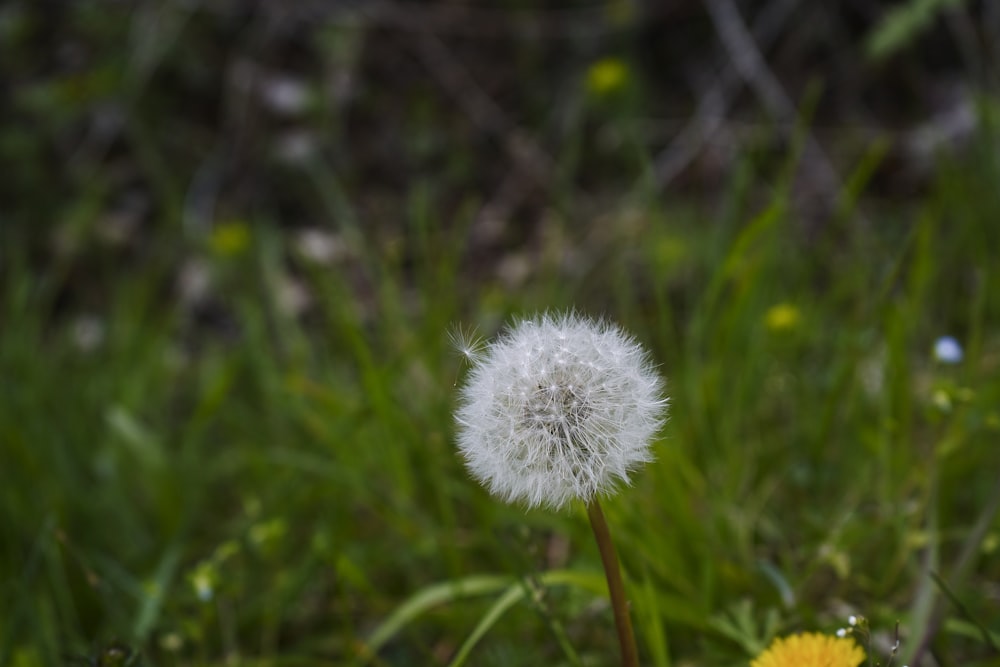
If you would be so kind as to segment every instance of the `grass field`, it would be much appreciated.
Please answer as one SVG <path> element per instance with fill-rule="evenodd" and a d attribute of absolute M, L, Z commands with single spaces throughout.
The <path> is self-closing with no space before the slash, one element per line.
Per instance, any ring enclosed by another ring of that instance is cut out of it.
<path fill-rule="evenodd" d="M 900 648 L 893 664 L 1000 666 L 1000 165 L 997 130 L 984 120 L 974 147 L 940 157 L 928 188 L 901 202 L 866 196 L 879 145 L 850 172 L 829 219 L 807 222 L 797 199 L 795 146 L 780 160 L 741 155 L 723 197 L 709 203 L 670 198 L 642 186 L 586 201 L 568 186 L 537 225 L 516 227 L 496 254 L 485 254 L 474 206 L 441 205 L 452 194 L 431 177 L 407 186 L 404 206 L 373 222 L 352 209 L 350 193 L 319 165 L 301 168 L 306 197 L 338 223 L 306 234 L 282 228 L 274 217 L 238 218 L 197 234 L 164 222 L 127 254 L 100 232 L 94 197 L 65 205 L 55 250 L 40 259 L 25 227 L 0 226 L 0 664 L 20 667 L 67 664 L 222 665 L 614 665 L 618 648 L 600 561 L 582 506 L 558 513 L 500 504 L 469 478 L 455 452 L 452 410 L 466 366 L 449 339 L 457 327 L 491 338 L 517 315 L 570 309 L 615 320 L 647 346 L 667 381 L 671 416 L 654 447 L 656 459 L 605 505 L 626 577 L 643 664 L 677 667 L 747 665 L 774 637 L 803 630 L 833 633 L 856 614 L 870 622 L 873 659 L 886 663 L 898 620 Z M 935 358 L 935 341 L 953 335 L 964 349 L 958 364 Z M 569 148 L 557 165 L 571 182 L 576 157 Z"/>

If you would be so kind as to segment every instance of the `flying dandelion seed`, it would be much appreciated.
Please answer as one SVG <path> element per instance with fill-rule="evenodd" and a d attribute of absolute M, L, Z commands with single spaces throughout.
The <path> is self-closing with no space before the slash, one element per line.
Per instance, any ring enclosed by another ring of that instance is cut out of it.
<path fill-rule="evenodd" d="M 455 325 L 448 330 L 448 338 L 452 348 L 459 352 L 465 359 L 471 363 L 480 357 L 486 345 L 485 340 L 476 332 L 474 328 L 465 329 L 460 325 Z"/>

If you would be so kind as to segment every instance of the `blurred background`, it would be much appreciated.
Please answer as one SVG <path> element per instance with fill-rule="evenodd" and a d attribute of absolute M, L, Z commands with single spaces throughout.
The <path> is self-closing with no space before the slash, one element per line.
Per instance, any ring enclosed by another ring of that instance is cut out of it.
<path fill-rule="evenodd" d="M 873 654 L 887 659 L 897 621 L 909 665 L 998 665 L 1000 358 L 1000 4 L 991 0 L 713 0 L 572 2 L 232 1 L 5 0 L 0 15 L 0 663 L 14 665 L 611 664 L 618 650 L 595 551 L 581 512 L 555 514 L 499 505 L 467 477 L 452 445 L 452 397 L 465 369 L 448 336 L 460 329 L 492 338 L 516 314 L 569 309 L 617 320 L 649 347 L 667 379 L 673 413 L 653 463 L 607 507 L 628 579 L 644 663 L 660 665 L 744 665 L 778 633 L 841 628 L 850 613 L 871 618 Z"/>

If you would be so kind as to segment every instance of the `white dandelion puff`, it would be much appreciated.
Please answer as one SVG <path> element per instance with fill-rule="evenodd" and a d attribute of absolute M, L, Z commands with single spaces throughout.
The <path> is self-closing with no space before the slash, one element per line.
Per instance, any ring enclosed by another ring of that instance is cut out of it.
<path fill-rule="evenodd" d="M 471 474 L 496 495 L 510 502 L 524 502 L 530 507 L 545 505 L 558 508 L 575 498 L 587 502 L 629 480 L 629 472 L 652 459 L 649 442 L 663 423 L 668 400 L 662 395 L 663 383 L 642 347 L 616 325 L 575 316 L 548 314 L 518 322 L 485 348 L 466 355 L 472 364 L 456 413 L 459 449 Z"/>

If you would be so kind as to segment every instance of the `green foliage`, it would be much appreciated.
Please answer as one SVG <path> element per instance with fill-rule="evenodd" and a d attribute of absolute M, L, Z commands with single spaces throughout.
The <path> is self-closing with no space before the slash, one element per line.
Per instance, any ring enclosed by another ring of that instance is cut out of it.
<path fill-rule="evenodd" d="M 943 12 L 963 4 L 966 0 L 909 0 L 888 10 L 880 22 L 869 35 L 867 41 L 868 54 L 875 59 L 886 58 L 905 48 L 917 39 Z"/>
<path fill-rule="evenodd" d="M 608 507 L 629 581 L 640 642 L 659 665 L 700 654 L 722 663 L 736 661 L 794 627 L 830 629 L 842 623 L 841 599 L 886 625 L 899 615 L 911 638 L 932 627 L 971 655 L 988 649 L 958 621 L 989 627 L 996 620 L 974 586 L 999 574 L 987 560 L 962 561 L 963 554 L 995 550 L 997 526 L 985 503 L 996 494 L 997 377 L 994 366 L 1000 310 L 991 263 L 997 239 L 978 232 L 999 207 L 985 175 L 956 179 L 948 167 L 918 213 L 902 211 L 872 235 L 801 240 L 780 187 L 758 214 L 704 226 L 701 213 L 647 209 L 641 223 L 619 228 L 594 247 L 582 228 L 561 243 L 593 258 L 592 272 L 575 279 L 555 273 L 514 294 L 499 293 L 462 258 L 461 226 L 429 226 L 418 213 L 407 228 L 414 248 L 406 265 L 361 229 L 351 263 L 333 270 L 299 260 L 316 305 L 311 323 L 284 314 L 277 297 L 294 249 L 266 226 L 249 226 L 247 245 L 221 244 L 239 255 L 206 257 L 236 319 L 235 339 L 193 330 L 184 306 L 155 299 L 164 266 L 152 263 L 135 280 L 107 282 L 102 341 L 81 347 L 79 320 L 53 308 L 53 284 L 28 271 L 17 244 L 4 244 L 4 320 L 19 323 L 4 336 L 0 360 L 6 378 L 0 410 L 5 468 L 17 470 L 0 496 L 5 528 L 3 660 L 49 662 L 70 647 L 117 634 L 142 646 L 150 664 L 212 663 L 228 654 L 285 664 L 381 656 L 376 662 L 445 661 L 497 650 L 515 637 L 526 655 L 562 656 L 560 631 L 585 664 L 615 651 L 609 613 L 593 590 L 559 591 L 541 544 L 563 544 L 566 577 L 592 576 L 599 564 L 582 518 L 499 506 L 466 477 L 451 448 L 451 392 L 463 369 L 446 342 L 449 325 L 468 322 L 487 335 L 525 302 L 616 314 L 652 348 L 669 380 L 672 417 L 654 462 Z M 935 364 L 929 351 L 936 334 L 957 333 L 967 344 L 967 362 L 955 368 Z M 455 594 L 473 572 L 489 572 L 494 598 L 481 605 Z M 932 566 L 965 602 L 960 615 L 949 607 L 929 578 Z M 518 576 L 536 582 L 546 605 L 533 610 Z M 352 283 L 356 271 L 369 276 L 376 291 L 361 295 Z M 563 300 L 549 303 L 550 281 L 562 281 Z M 967 299 L 953 299 L 955 284 L 965 285 Z M 956 621 L 931 626 L 939 612 Z M 627 287 L 613 276 L 628 267 Z"/>
<path fill-rule="evenodd" d="M 64 17 L 88 62 L 77 71 L 17 70 L 38 58 L 30 35 L 42 29 L 25 2 L 0 10 L 0 72 L 20 75 L 1 111 L 0 156 L 17 167 L 0 186 L 11 203 L 0 224 L 0 665 L 64 665 L 69 655 L 100 664 L 205 665 L 610 664 L 618 651 L 597 555 L 583 512 L 556 514 L 500 505 L 468 478 L 453 447 L 452 396 L 465 368 L 446 335 L 458 325 L 489 338 L 515 313 L 572 307 L 613 318 L 648 345 L 668 381 L 672 415 L 651 463 L 605 507 L 624 567 L 642 658 L 651 665 L 742 664 L 775 636 L 798 629 L 832 631 L 859 610 L 879 629 L 900 624 L 904 659 L 924 643 L 956 664 L 994 665 L 999 617 L 990 586 L 1000 579 L 998 505 L 1000 406 L 1000 167 L 994 109 L 988 109 L 967 152 L 941 155 L 925 191 L 903 201 L 865 201 L 890 147 L 873 141 L 851 170 L 827 220 L 814 225 L 796 198 L 800 151 L 734 150 L 732 177 L 712 198 L 669 196 L 646 180 L 653 169 L 637 113 L 649 91 L 629 57 L 582 59 L 557 122 L 560 143 L 542 196 L 526 197 L 498 222 L 480 214 L 494 201 L 481 185 L 489 142 L 468 139 L 468 121 L 415 83 L 402 93 L 366 90 L 353 114 L 311 90 L 301 119 L 210 129 L 223 76 L 202 66 L 224 35 L 188 4 L 118 16 L 99 3 L 80 2 Z M 312 44 L 331 80 L 358 61 L 368 33 L 331 23 Z M 382 132 L 362 131 L 378 108 L 399 137 L 386 161 L 416 165 L 382 183 Z M 318 150 L 291 162 L 271 157 L 287 123 L 314 136 Z M 963 342 L 965 361 L 949 366 L 932 358 L 934 340 L 945 333 Z M 231 130 L 236 135 L 232 190 L 213 140 Z M 533 81 L 526 118 L 544 114 L 548 70 Z M 61 152 L 80 126 L 95 130 L 72 162 Z M 520 73 L 550 62 L 539 45 L 524 50 Z M 356 163 L 340 156 L 361 136 L 372 142 Z M 99 142 L 107 118 L 115 132 Z"/>

